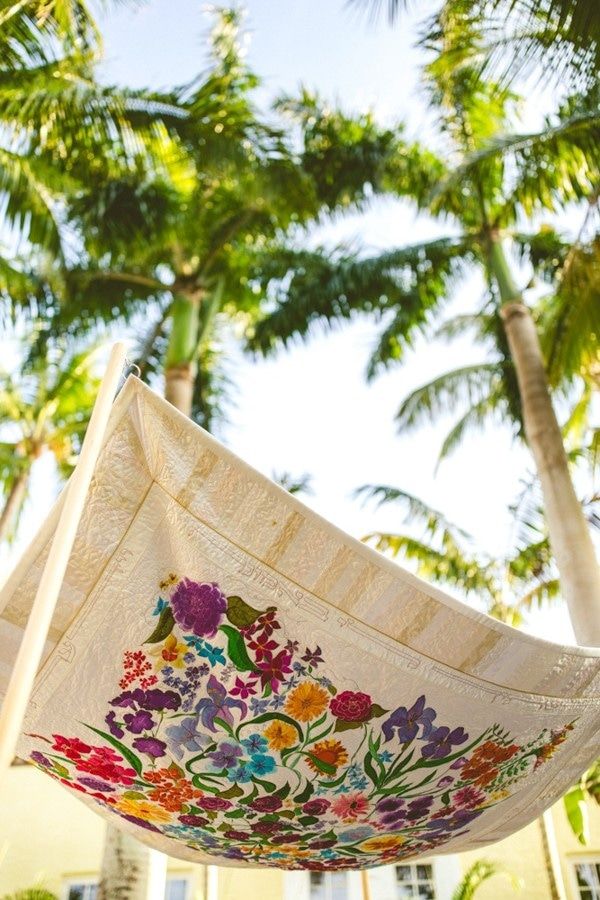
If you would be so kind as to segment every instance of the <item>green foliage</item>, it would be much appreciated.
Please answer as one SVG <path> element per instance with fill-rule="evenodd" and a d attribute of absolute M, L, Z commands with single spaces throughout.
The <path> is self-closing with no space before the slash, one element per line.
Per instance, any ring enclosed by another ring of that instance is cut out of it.
<path fill-rule="evenodd" d="M 23 485 L 18 506 L 8 522 L 3 522 L 3 538 L 12 539 L 26 496 L 32 467 L 44 452 L 50 452 L 54 457 L 60 476 L 66 479 L 73 469 L 90 416 L 100 380 L 94 373 L 94 351 L 69 352 L 58 346 L 46 346 L 44 354 L 26 362 L 20 372 L 0 375 L 0 491 L 6 503 L 17 482 Z"/>
<path fill-rule="evenodd" d="M 468 869 L 463 878 L 452 894 L 452 900 L 471 900 L 477 893 L 479 889 L 487 880 L 496 875 L 503 875 L 511 881 L 513 890 L 518 890 L 521 886 L 519 880 L 501 866 L 489 860 L 482 859 L 477 861 Z"/>
<path fill-rule="evenodd" d="M 18 891 L 14 893 L 5 895 L 0 900 L 58 900 L 58 896 L 53 893 L 42 888 L 31 888 Z"/>

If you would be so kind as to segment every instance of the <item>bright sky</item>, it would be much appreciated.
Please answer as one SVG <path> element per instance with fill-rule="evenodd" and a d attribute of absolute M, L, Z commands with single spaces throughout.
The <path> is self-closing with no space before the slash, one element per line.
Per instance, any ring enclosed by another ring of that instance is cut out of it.
<path fill-rule="evenodd" d="M 315 496 L 301 499 L 355 537 L 375 529 L 404 529 L 402 518 L 393 508 L 377 511 L 362 507 L 349 496 L 359 484 L 388 482 L 420 496 L 473 534 L 481 545 L 499 554 L 507 547 L 509 518 L 506 510 L 529 463 L 527 453 L 511 439 L 508 431 L 496 428 L 468 436 L 460 450 L 433 475 L 440 442 L 453 421 L 452 413 L 440 425 L 402 436 L 396 432 L 392 416 L 408 391 L 446 370 L 482 358 L 467 341 L 455 341 L 451 345 L 418 343 L 405 364 L 367 386 L 363 374 L 376 330 L 366 321 L 318 337 L 268 362 L 248 360 L 236 353 L 229 368 L 237 387 L 236 404 L 224 437 L 229 446 L 262 472 L 311 473 Z M 302 83 L 353 111 L 372 106 L 382 119 L 405 119 L 408 133 L 422 138 L 427 132 L 427 113 L 417 85 L 420 51 L 414 49 L 416 34 L 414 19 L 405 18 L 392 30 L 384 20 L 371 26 L 341 0 L 248 0 L 249 59 L 264 81 L 261 97 L 263 104 L 283 92 L 294 92 Z M 143 5 L 114 6 L 101 18 L 107 54 L 101 73 L 105 80 L 135 86 L 165 87 L 190 80 L 205 67 L 206 6 L 192 0 L 151 0 Z M 354 216 L 327 229 L 324 236 L 330 240 L 355 239 L 372 250 L 416 241 L 441 233 L 401 204 L 382 200 L 363 216 Z M 24 529 L 28 538 L 47 512 L 52 490 L 42 462 Z M 536 616 L 529 629 L 543 637 L 569 641 L 570 627 L 564 610 Z M 452 304 L 451 312 L 475 307 L 482 287 L 474 280 Z M 525 127 L 537 125 L 531 113 Z M 420 2 L 419 13 L 432 4 Z"/>

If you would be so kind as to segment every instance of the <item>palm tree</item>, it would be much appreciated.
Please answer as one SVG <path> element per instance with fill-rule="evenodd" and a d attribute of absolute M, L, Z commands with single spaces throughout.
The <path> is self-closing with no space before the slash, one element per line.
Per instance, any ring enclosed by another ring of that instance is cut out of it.
<path fill-rule="evenodd" d="M 299 156 L 291 151 L 286 135 L 263 120 L 253 107 L 253 92 L 258 80 L 243 62 L 239 39 L 239 14 L 220 10 L 212 37 L 212 65 L 207 73 L 172 94 L 183 117 L 169 122 L 170 132 L 161 135 L 162 163 L 138 167 L 135 173 L 122 176 L 99 169 L 97 178 L 88 179 L 88 190 L 75 194 L 68 208 L 69 221 L 79 231 L 84 249 L 85 264 L 68 268 L 62 288 L 56 291 L 51 325 L 55 330 L 77 332 L 96 322 L 113 321 L 115 308 L 125 321 L 145 320 L 139 352 L 145 376 L 164 371 L 167 399 L 209 428 L 227 380 L 220 365 L 223 336 L 250 326 L 266 297 L 249 273 L 258 258 L 268 264 L 272 244 L 284 232 L 301 237 L 303 225 L 331 209 L 357 207 L 367 198 L 378 162 L 383 160 L 392 132 L 376 128 L 371 117 L 325 119 Z M 328 168 L 323 169 L 322 153 L 326 153 Z M 289 113 L 282 102 L 281 113 Z"/>
<path fill-rule="evenodd" d="M 481 886 L 491 877 L 501 874 L 506 876 L 512 883 L 513 890 L 518 890 L 521 886 L 519 880 L 505 870 L 494 862 L 483 859 L 475 861 L 467 871 L 453 892 L 451 900 L 471 900 L 476 894 Z"/>
<path fill-rule="evenodd" d="M 94 372 L 94 353 L 89 351 L 70 353 L 60 349 L 49 351 L 48 355 L 26 366 L 16 375 L 11 373 L 0 376 L 0 461 L 0 487 L 3 497 L 3 506 L 0 515 L 0 542 L 14 537 L 20 514 L 27 497 L 34 465 L 46 451 L 53 455 L 60 478 L 66 478 L 72 470 L 88 423 L 99 381 Z"/>
<path fill-rule="evenodd" d="M 556 79 L 588 84 L 595 80 L 600 70 L 600 10 L 595 0 L 443 0 L 440 10 L 425 23 L 423 41 L 426 45 L 437 32 L 440 22 L 450 17 L 463 22 L 469 32 L 473 23 L 478 23 L 486 38 L 479 47 L 477 56 L 480 64 L 483 56 L 483 68 L 500 70 L 505 78 L 511 80 L 537 69 L 539 75 L 543 70 L 545 81 L 551 73 Z M 385 6 L 391 25 L 410 4 L 404 0 L 350 0 L 353 5 L 363 7 L 375 18 Z"/>
<path fill-rule="evenodd" d="M 430 323 L 468 271 L 479 270 L 486 283 L 492 310 L 504 403 L 511 403 L 514 418 L 521 420 L 542 487 L 550 540 L 561 578 L 562 588 L 580 641 L 590 644 L 600 641 L 600 572 L 583 511 L 574 491 L 560 429 L 552 405 L 546 368 L 534 319 L 514 274 L 504 241 L 515 232 L 522 216 L 541 208 L 558 209 L 582 192 L 593 198 L 599 172 L 596 155 L 589 159 L 578 153 L 558 155 L 541 192 L 537 183 L 532 183 L 527 166 L 508 167 L 502 154 L 484 154 L 491 142 L 509 130 L 515 99 L 508 88 L 483 80 L 468 62 L 449 71 L 444 57 L 438 54 L 425 72 L 430 101 L 438 119 L 442 154 L 399 139 L 397 152 L 389 167 L 389 188 L 395 195 L 412 197 L 417 207 L 451 229 L 449 236 L 368 257 L 282 249 L 279 272 L 267 271 L 261 275 L 272 282 L 277 302 L 272 313 L 259 323 L 250 341 L 254 347 L 267 351 L 297 335 L 306 336 L 315 322 L 330 323 L 365 311 L 384 319 L 384 327 L 371 362 L 372 371 L 399 360 L 417 331 L 429 331 Z M 597 359 L 597 331 L 585 334 L 577 328 L 577 315 L 572 317 L 579 358 Z M 576 295 L 566 279 L 553 295 L 581 308 L 591 306 L 584 294 Z M 462 37 L 459 31 L 443 36 L 449 47 Z M 475 416 L 480 415 L 479 396 L 474 397 Z M 487 377 L 488 396 L 497 386 Z"/>
<path fill-rule="evenodd" d="M 469 534 L 419 498 L 403 490 L 385 485 L 363 485 L 355 494 L 366 501 L 373 500 L 379 505 L 393 504 L 405 509 L 404 522 L 412 525 L 408 532 L 373 531 L 362 539 L 382 552 L 401 557 L 413 563 L 419 575 L 429 580 L 460 591 L 466 598 L 473 596 L 483 601 L 488 613 L 514 626 L 520 625 L 525 612 L 560 598 L 560 585 L 534 483 L 526 483 L 516 503 L 512 506 L 514 546 L 501 556 L 494 556 L 480 549 Z M 596 524 L 600 503 L 594 495 L 584 503 L 592 524 Z"/>

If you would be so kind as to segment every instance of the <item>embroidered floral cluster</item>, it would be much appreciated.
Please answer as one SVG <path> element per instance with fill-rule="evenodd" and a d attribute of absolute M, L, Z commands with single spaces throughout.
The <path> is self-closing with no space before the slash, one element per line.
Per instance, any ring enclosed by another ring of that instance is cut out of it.
<path fill-rule="evenodd" d="M 119 693 L 110 700 L 102 722 L 87 725 L 89 738 L 35 735 L 41 746 L 31 754 L 32 761 L 64 784 L 88 796 L 117 816 L 209 855 L 287 868 L 335 869 L 388 863 L 421 853 L 429 853 L 452 838 L 466 834 L 484 812 L 511 795 L 516 785 L 552 756 L 574 725 L 541 733 L 536 739 L 520 745 L 497 723 L 474 734 L 462 725 L 442 724 L 424 696 L 392 709 L 384 708 L 366 692 L 338 688 L 323 672 L 325 661 L 320 646 L 306 647 L 283 635 L 275 606 L 257 611 L 238 596 L 226 596 L 217 584 L 170 576 L 163 582 L 153 613 L 156 625 L 142 647 L 125 651 Z"/>

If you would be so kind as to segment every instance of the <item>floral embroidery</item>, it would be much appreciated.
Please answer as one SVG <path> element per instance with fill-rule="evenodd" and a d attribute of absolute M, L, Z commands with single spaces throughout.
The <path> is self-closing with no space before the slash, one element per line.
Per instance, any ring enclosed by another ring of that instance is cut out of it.
<path fill-rule="evenodd" d="M 150 612 L 157 624 L 142 648 L 125 651 L 119 692 L 110 700 L 102 723 L 87 723 L 89 737 L 32 736 L 44 744 L 30 754 L 32 762 L 74 790 L 87 795 L 116 815 L 208 855 L 289 868 L 333 869 L 382 864 L 434 850 L 456 836 L 466 834 L 481 814 L 512 794 L 516 784 L 550 759 L 575 725 L 571 723 L 520 745 L 497 723 L 474 735 L 461 725 L 439 723 L 437 711 L 421 696 L 393 709 L 386 709 L 364 691 L 340 690 L 320 670 L 326 663 L 321 646 L 301 648 L 300 642 L 283 634 L 275 606 L 257 611 L 238 596 L 227 596 L 219 585 L 168 574 Z"/>

